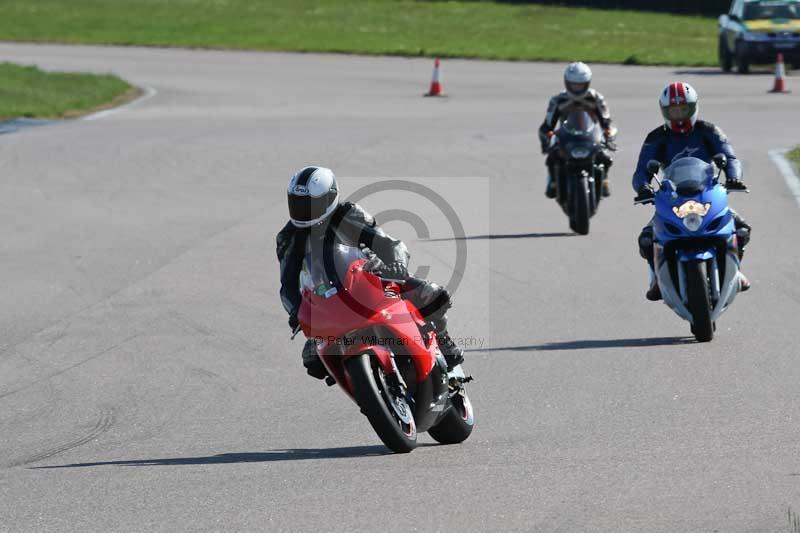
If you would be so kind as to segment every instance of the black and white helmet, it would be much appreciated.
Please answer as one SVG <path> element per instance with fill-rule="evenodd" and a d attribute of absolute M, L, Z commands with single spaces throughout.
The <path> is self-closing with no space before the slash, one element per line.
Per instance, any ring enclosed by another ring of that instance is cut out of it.
<path fill-rule="evenodd" d="M 330 216 L 338 205 L 338 185 L 334 173 L 329 169 L 324 167 L 308 166 L 297 172 L 291 179 L 288 185 L 288 205 L 291 223 L 295 226 L 301 228 L 306 228 L 321 222 Z"/>
<path fill-rule="evenodd" d="M 592 78 L 592 72 L 588 65 L 582 62 L 574 62 L 567 66 L 564 75 L 564 80 L 566 89 L 569 95 L 575 97 L 581 97 L 585 95 L 589 89 Z"/>

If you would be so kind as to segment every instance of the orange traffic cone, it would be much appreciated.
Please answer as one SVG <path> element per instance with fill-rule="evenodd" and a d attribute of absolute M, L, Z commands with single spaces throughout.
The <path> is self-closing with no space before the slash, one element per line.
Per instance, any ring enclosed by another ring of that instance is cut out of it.
<path fill-rule="evenodd" d="M 789 93 L 790 91 L 786 90 L 785 83 L 785 68 L 783 54 L 778 52 L 776 61 L 775 76 L 774 86 L 770 93 Z"/>
<path fill-rule="evenodd" d="M 444 96 L 442 82 L 441 84 L 439 70 L 440 66 L 440 62 L 439 58 L 436 58 L 434 64 L 434 68 L 431 82 L 429 92 L 423 96 Z"/>

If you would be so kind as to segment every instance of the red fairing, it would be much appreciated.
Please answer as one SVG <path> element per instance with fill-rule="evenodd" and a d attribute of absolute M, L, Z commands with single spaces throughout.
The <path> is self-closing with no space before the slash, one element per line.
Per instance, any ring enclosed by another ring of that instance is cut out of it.
<path fill-rule="evenodd" d="M 328 298 L 304 289 L 298 318 L 305 336 L 318 340 L 318 353 L 331 374 L 344 389 L 351 392 L 349 379 L 344 371 L 343 361 L 349 357 L 367 352 L 373 352 L 386 374 L 395 372 L 391 359 L 393 344 L 402 346 L 403 353 L 410 355 L 415 364 L 418 383 L 424 381 L 434 366 L 436 358 L 436 344 L 432 332 L 422 336 L 419 328 L 426 324 L 419 312 L 413 305 L 397 296 L 387 295 L 385 288 L 393 286 L 373 274 L 362 270 L 365 260 L 356 260 L 349 266 L 342 282 L 342 288 Z M 366 332 L 377 327 L 384 331 L 378 338 Z"/>

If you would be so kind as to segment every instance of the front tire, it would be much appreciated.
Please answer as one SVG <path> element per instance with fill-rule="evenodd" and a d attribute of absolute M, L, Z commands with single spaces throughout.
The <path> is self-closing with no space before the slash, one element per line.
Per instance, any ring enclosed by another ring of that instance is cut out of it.
<path fill-rule="evenodd" d="M 452 406 L 439 423 L 428 431 L 429 435 L 438 442 L 442 444 L 454 444 L 461 443 L 469 437 L 474 427 L 474 414 L 471 403 L 465 391 L 463 389 L 451 397 Z"/>
<path fill-rule="evenodd" d="M 705 261 L 686 262 L 688 303 L 688 307 L 693 319 L 691 330 L 698 342 L 708 342 L 713 339 L 714 331 L 714 325 L 711 319 L 711 306 L 707 270 Z"/>
<path fill-rule="evenodd" d="M 570 216 L 570 228 L 578 234 L 585 235 L 589 234 L 589 221 L 591 209 L 590 202 L 590 193 L 587 176 L 582 176 L 577 182 L 572 192 L 573 198 L 572 197 L 573 210 Z"/>
<path fill-rule="evenodd" d="M 366 353 L 349 359 L 345 364 L 350 376 L 356 401 L 378 436 L 387 447 L 397 453 L 408 453 L 417 446 L 417 432 L 412 410 L 403 396 L 392 392 L 385 375 L 379 365 L 374 362 L 370 354 Z"/>

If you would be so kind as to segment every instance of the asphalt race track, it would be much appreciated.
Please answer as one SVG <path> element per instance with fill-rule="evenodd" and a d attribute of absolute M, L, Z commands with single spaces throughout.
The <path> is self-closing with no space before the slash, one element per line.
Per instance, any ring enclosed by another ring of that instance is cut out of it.
<path fill-rule="evenodd" d="M 572 236 L 557 204 L 544 198 L 544 168 L 535 134 L 550 94 L 559 89 L 562 65 L 444 60 L 445 99 L 424 98 L 433 61 L 419 59 L 0 44 L 2 60 L 66 70 L 112 71 L 155 91 L 151 97 L 111 114 L 0 135 L 0 531 L 434 530 L 603 531 L 788 531 L 787 510 L 800 511 L 799 247 L 800 210 L 767 152 L 798 143 L 800 81 L 789 77 L 790 95 L 767 95 L 771 76 L 595 65 L 595 86 L 607 96 L 620 131 L 612 197 L 601 204 L 589 237 Z M 362 202 L 373 213 L 404 209 L 425 222 L 427 235 L 396 219 L 386 228 L 407 240 L 416 264 L 444 283 L 452 275 L 458 243 L 466 243 L 467 262 L 451 314 L 452 334 L 471 344 L 467 367 L 476 379 L 470 389 L 477 416 L 476 432 L 461 446 L 438 446 L 427 436 L 411 455 L 389 456 L 357 409 L 342 392 L 306 376 L 279 301 L 274 235 L 286 220 L 285 185 L 292 172 L 310 162 L 334 168 L 345 195 L 379 178 L 403 178 L 441 192 L 464 226 L 461 240 L 433 205 L 402 191 L 377 193 Z M 694 84 L 701 96 L 701 117 L 721 125 L 738 150 L 752 194 L 732 199 L 755 228 L 744 266 L 754 285 L 722 318 L 712 344 L 696 344 L 687 326 L 664 305 L 645 301 L 646 269 L 634 242 L 652 207 L 633 207 L 630 177 L 643 136 L 658 124 L 657 91 L 676 77 Z"/>

